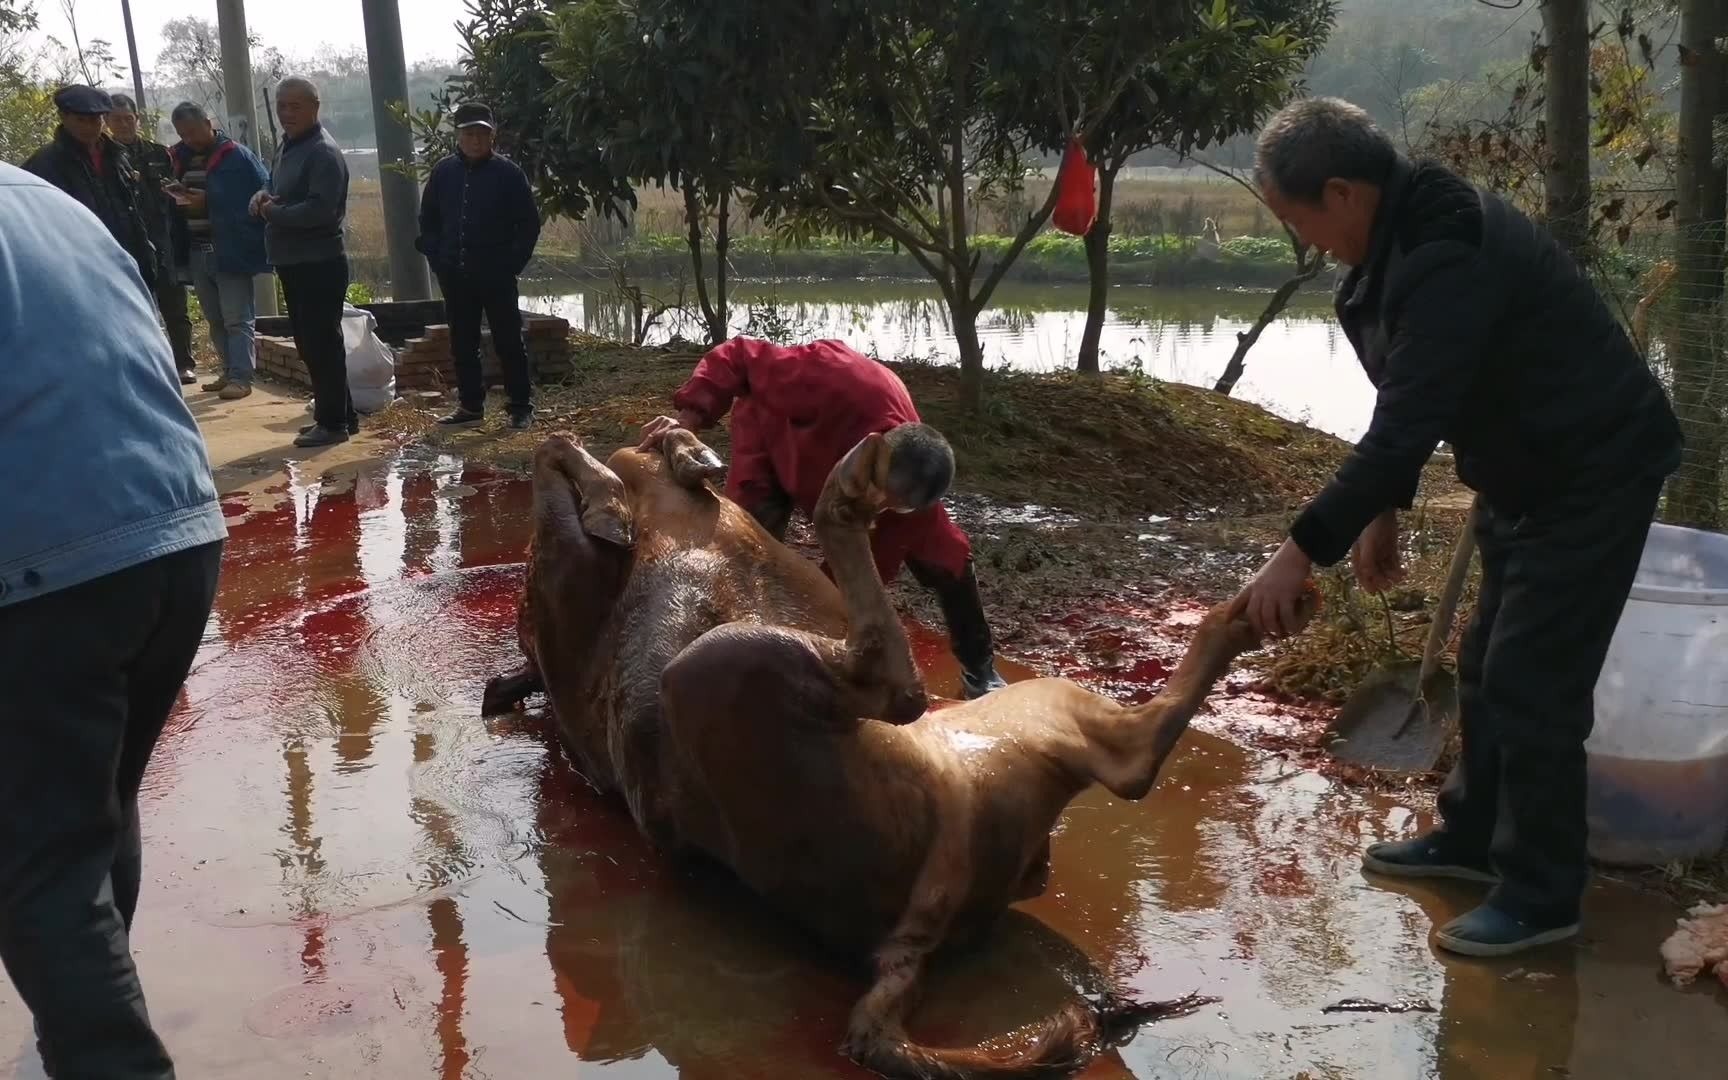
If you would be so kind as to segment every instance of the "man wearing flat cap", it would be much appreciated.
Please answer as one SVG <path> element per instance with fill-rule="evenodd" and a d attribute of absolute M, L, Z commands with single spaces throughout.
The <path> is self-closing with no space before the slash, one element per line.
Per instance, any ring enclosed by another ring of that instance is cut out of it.
<path fill-rule="evenodd" d="M 448 426 L 468 426 L 483 419 L 486 390 L 480 358 L 481 320 L 483 315 L 492 333 L 507 393 L 507 409 L 512 429 L 526 429 L 532 420 L 532 393 L 519 304 L 518 278 L 528 264 L 538 240 L 541 224 L 530 185 L 522 169 L 494 151 L 495 130 L 492 112 L 486 104 L 470 102 L 457 107 L 454 114 L 459 150 L 433 167 L 423 193 L 416 246 L 426 256 L 439 281 L 444 300 L 459 388 L 459 406 L 439 422 Z"/>
<path fill-rule="evenodd" d="M 104 129 L 104 119 L 115 108 L 108 94 L 86 85 L 69 85 L 53 97 L 61 119 L 53 141 L 39 150 L 23 165 L 25 169 L 56 186 L 93 212 L 136 263 L 146 285 L 155 290 L 160 269 L 160 257 L 144 218 L 145 208 L 140 177 L 117 142 Z"/>

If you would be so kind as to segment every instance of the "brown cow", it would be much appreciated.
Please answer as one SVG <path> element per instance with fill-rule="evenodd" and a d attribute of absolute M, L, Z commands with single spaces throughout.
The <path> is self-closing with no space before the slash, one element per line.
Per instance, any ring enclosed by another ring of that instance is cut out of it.
<path fill-rule="evenodd" d="M 868 529 L 886 503 L 892 444 L 880 434 L 867 437 L 833 469 L 813 522 L 835 580 L 778 541 L 709 483 L 724 465 L 691 431 L 673 428 L 654 449 L 623 448 L 602 465 L 568 435 L 551 435 L 538 450 L 533 471 L 535 523 L 519 620 L 525 667 L 488 685 L 485 710 L 513 709 L 532 690 L 547 691 L 562 740 L 578 769 L 600 788 L 621 795 L 640 829 L 664 852 L 708 856 L 831 946 L 874 961 L 875 981 L 853 1010 L 843 1051 L 861 1064 L 892 1077 L 1054 1076 L 1076 1070 L 1136 1023 L 1195 1004 L 1136 1005 L 1108 995 L 1094 1007 L 1077 1002 L 1045 1021 L 1018 1050 L 935 1049 L 913 1044 L 902 1027 L 927 957 L 940 946 L 975 938 L 1013 903 L 1039 895 L 1048 883 L 1049 833 L 1070 800 L 1095 782 L 1126 800 L 1145 797 L 1193 714 L 1236 656 L 1260 644 L 1247 622 L 1225 604 L 1210 612 L 1162 693 L 1140 708 L 1127 708 L 1060 678 L 1021 682 L 972 702 L 931 711 L 904 632 L 871 560 Z"/>

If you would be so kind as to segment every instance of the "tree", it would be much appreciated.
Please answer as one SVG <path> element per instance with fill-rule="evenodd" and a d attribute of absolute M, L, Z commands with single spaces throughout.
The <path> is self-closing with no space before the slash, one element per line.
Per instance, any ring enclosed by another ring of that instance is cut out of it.
<path fill-rule="evenodd" d="M 803 130 L 804 159 L 797 179 L 757 192 L 757 212 L 786 219 L 795 232 L 817 229 L 892 240 L 906 249 L 935 280 L 948 307 L 960 354 L 962 400 L 974 408 L 981 402 L 984 360 L 976 323 L 1005 274 L 1055 209 L 1055 187 L 1004 247 L 980 246 L 969 230 L 968 202 L 1024 187 L 1028 154 L 1062 145 L 1070 136 L 1089 141 L 1146 61 L 1184 27 L 1188 12 L 1183 5 L 1015 0 L 961 0 L 939 4 L 905 0 L 859 3 L 822 69 L 825 80 L 811 100 Z"/>
<path fill-rule="evenodd" d="M 412 168 L 422 176 L 438 161 L 455 152 L 455 137 L 447 118 L 460 100 L 481 100 L 491 105 L 498 129 L 498 146 L 526 172 L 544 213 L 580 219 L 592 212 L 620 218 L 636 201 L 630 186 L 617 180 L 604 162 L 600 149 L 581 132 L 570 130 L 553 112 L 549 103 L 558 81 L 543 60 L 554 36 L 550 16 L 556 5 L 545 0 L 468 0 L 469 18 L 457 27 L 465 49 L 459 68 L 428 108 L 407 111 L 419 150 Z"/>
<path fill-rule="evenodd" d="M 1077 360 L 1078 371 L 1095 374 L 1099 372 L 1099 343 L 1108 305 L 1108 260 L 1114 187 L 1119 173 L 1132 156 L 1154 146 L 1167 147 L 1185 156 L 1257 127 L 1270 111 L 1287 100 L 1304 63 L 1321 51 L 1335 13 L 1335 0 L 1243 0 L 1240 5 L 1214 0 L 1198 12 L 1192 32 L 1170 41 L 1136 70 L 1131 87 L 1105 115 L 1088 141 L 1088 155 L 1098 169 L 1098 215 L 1084 240 L 1090 279 L 1088 312 Z M 1297 253 L 1299 272 L 1304 269 L 1301 251 Z"/>
<path fill-rule="evenodd" d="M 1728 30 L 1728 16 L 1719 0 L 1681 0 L 1681 94 L 1675 224 L 1675 277 L 1681 305 L 1679 334 L 1675 335 L 1672 362 L 1674 403 L 1687 441 L 1682 467 L 1668 488 L 1668 515 L 1672 521 L 1713 529 L 1722 523 L 1722 478 L 1724 442 L 1721 382 L 1728 374 L 1728 359 L 1724 355 L 1724 270 L 1728 260 L 1728 178 L 1723 167 L 1728 144 L 1722 129 L 1728 122 L 1728 65 L 1720 42 Z"/>
<path fill-rule="evenodd" d="M 163 42 L 156 59 L 158 77 L 192 90 L 197 93 L 205 104 L 214 105 L 222 101 L 224 90 L 221 51 L 217 27 L 209 20 L 194 16 L 185 16 L 166 21 L 161 28 Z M 255 49 L 260 42 L 254 34 L 249 42 Z"/>
<path fill-rule="evenodd" d="M 551 37 L 545 65 L 557 81 L 550 95 L 554 121 L 597 148 L 615 188 L 670 187 L 682 195 L 695 292 L 710 344 L 729 337 L 727 255 L 737 193 L 755 186 L 768 143 L 797 124 L 786 85 L 770 86 L 772 78 L 802 85 L 800 70 L 767 63 L 789 39 L 790 25 L 770 30 L 775 5 L 713 3 L 702 0 L 583 0 L 556 7 L 548 19 Z M 712 241 L 713 287 L 710 291 L 705 245 Z M 614 198 L 597 203 L 604 212 L 619 205 Z M 828 21 L 817 17 L 803 27 L 806 32 Z"/>
<path fill-rule="evenodd" d="M 1545 79 L 1547 152 L 1546 169 L 1546 214 L 1548 227 L 1559 243 L 1581 260 L 1588 235 L 1591 194 L 1590 143 L 1590 79 L 1591 41 L 1588 18 L 1588 0 L 1542 0 L 1541 9 L 1546 42 Z"/>

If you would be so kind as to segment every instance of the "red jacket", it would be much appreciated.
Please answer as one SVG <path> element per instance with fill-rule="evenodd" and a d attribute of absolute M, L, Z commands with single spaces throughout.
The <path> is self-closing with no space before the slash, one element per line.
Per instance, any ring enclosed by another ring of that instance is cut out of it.
<path fill-rule="evenodd" d="M 716 346 L 702 358 L 690 379 L 673 395 L 674 407 L 700 415 L 702 428 L 714 425 L 731 410 L 732 459 L 728 474 L 726 495 L 751 510 L 776 489 L 783 490 L 806 516 L 811 515 L 831 469 L 865 436 L 921 420 L 904 383 L 887 367 L 833 339 L 792 347 L 740 337 Z M 939 504 L 917 514 L 883 514 L 871 539 L 883 580 L 891 582 L 908 556 L 959 575 L 970 557 L 970 543 Z"/>

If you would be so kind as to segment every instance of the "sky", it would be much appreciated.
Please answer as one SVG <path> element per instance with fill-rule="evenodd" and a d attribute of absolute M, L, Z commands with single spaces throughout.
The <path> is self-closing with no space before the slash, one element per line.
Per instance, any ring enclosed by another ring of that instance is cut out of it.
<path fill-rule="evenodd" d="M 364 25 L 359 0 L 252 0 L 246 6 L 248 28 L 267 46 L 274 46 L 290 56 L 309 56 L 326 44 L 340 50 L 365 47 Z M 406 62 L 429 59 L 456 60 L 462 48 L 453 24 L 467 16 L 464 0 L 399 0 Z M 147 72 L 153 70 L 161 44 L 161 26 L 170 19 L 190 15 L 216 21 L 215 0 L 131 0 L 132 18 L 138 41 L 140 64 Z M 124 66 L 127 55 L 121 0 L 74 0 L 79 36 L 86 42 L 98 38 L 106 39 Z M 35 0 L 42 32 L 71 44 L 63 0 Z"/>

